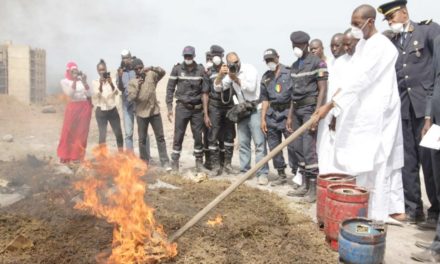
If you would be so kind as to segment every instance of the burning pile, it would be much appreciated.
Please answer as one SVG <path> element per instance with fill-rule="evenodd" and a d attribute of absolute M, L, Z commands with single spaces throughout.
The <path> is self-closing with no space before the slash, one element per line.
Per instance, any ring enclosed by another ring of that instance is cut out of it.
<path fill-rule="evenodd" d="M 155 263 L 162 260 L 169 259 L 177 255 L 177 244 L 167 242 L 167 237 L 161 225 L 157 224 L 154 218 L 154 209 L 148 206 L 143 199 L 147 185 L 139 178 L 145 174 L 147 167 L 145 163 L 133 155 L 122 153 L 110 155 L 105 147 L 99 147 L 93 150 L 96 161 L 87 161 L 83 164 L 87 172 L 87 178 L 76 183 L 75 188 L 84 192 L 84 199 L 75 205 L 76 209 L 88 211 L 100 218 L 105 218 L 108 222 L 116 224 L 113 231 L 112 253 L 108 259 L 108 263 Z"/>

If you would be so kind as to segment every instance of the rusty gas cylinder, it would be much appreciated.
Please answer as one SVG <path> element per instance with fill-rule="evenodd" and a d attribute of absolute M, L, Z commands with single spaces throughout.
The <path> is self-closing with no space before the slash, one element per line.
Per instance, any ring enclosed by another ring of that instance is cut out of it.
<path fill-rule="evenodd" d="M 368 213 L 368 205 L 369 193 L 367 189 L 351 184 L 333 184 L 328 186 L 327 191 L 327 196 L 325 214 L 325 223 L 324 231 L 331 248 L 336 251 L 338 250 L 338 244 L 339 226 L 346 219 L 358 217 L 367 217 Z"/>
<path fill-rule="evenodd" d="M 332 184 L 342 183 L 353 184 L 356 182 L 355 177 L 349 175 L 343 174 L 324 174 L 318 176 L 317 181 L 317 194 L 316 211 L 317 221 L 320 228 L 324 228 L 325 222 L 325 213 L 327 193 L 327 187 Z"/>

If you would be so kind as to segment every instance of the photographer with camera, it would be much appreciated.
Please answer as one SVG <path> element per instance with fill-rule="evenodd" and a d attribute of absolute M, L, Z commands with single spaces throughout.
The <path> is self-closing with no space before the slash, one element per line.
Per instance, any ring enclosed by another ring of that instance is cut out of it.
<path fill-rule="evenodd" d="M 127 94 L 127 102 L 134 102 L 136 119 L 138 126 L 139 146 L 140 158 L 148 164 L 150 161 L 150 157 L 146 152 L 146 143 L 148 132 L 148 126 L 151 124 L 155 135 L 157 146 L 162 167 L 167 170 L 171 170 L 169 159 L 167 152 L 161 115 L 160 112 L 159 102 L 156 96 L 156 89 L 158 82 L 162 79 L 166 72 L 160 67 L 151 67 L 145 68 L 142 60 L 135 58 L 132 63 L 132 65 L 136 75 L 136 79 L 131 80 L 128 85 Z"/>
<path fill-rule="evenodd" d="M 228 117 L 238 123 L 238 131 L 240 147 L 239 151 L 240 165 L 240 172 L 247 172 L 251 167 L 251 141 L 254 141 L 256 152 L 256 163 L 262 159 L 267 153 L 265 137 L 261 129 L 261 115 L 260 88 L 257 70 L 253 65 L 247 64 L 241 64 L 240 59 L 235 52 L 231 52 L 226 55 L 227 64 L 222 65 L 219 73 L 215 81 L 215 87 L 216 91 L 228 91 L 228 89 L 234 89 L 239 104 L 233 107 L 228 113 Z M 268 185 L 268 165 L 266 164 L 257 171 L 257 180 L 260 185 Z"/>
<path fill-rule="evenodd" d="M 238 172 L 231 167 L 231 162 L 233 154 L 235 134 L 235 124 L 226 117 L 227 112 L 234 106 L 232 89 L 216 91 L 214 83 L 223 64 L 224 50 L 223 48 L 217 45 L 212 45 L 210 49 L 210 53 L 212 57 L 212 66 L 208 72 L 209 85 L 203 92 L 204 115 L 205 125 L 209 128 L 208 141 L 212 167 L 211 176 L 217 176 L 221 174 L 223 169 L 229 174 L 237 174 Z"/>
<path fill-rule="evenodd" d="M 107 124 L 109 123 L 116 138 L 117 146 L 119 151 L 123 151 L 123 139 L 119 113 L 118 113 L 116 106 L 116 97 L 119 93 L 119 91 L 115 86 L 110 75 L 110 72 L 107 72 L 107 67 L 105 61 L 101 59 L 97 65 L 97 70 L 100 78 L 92 82 L 93 92 L 93 100 L 95 107 L 96 105 L 95 116 L 97 121 L 99 132 L 99 144 L 106 144 Z"/>
<path fill-rule="evenodd" d="M 77 64 L 73 62 L 68 62 L 65 77 L 60 83 L 64 93 L 68 96 L 70 100 L 66 106 L 62 131 L 57 151 L 57 154 L 61 163 L 78 162 L 84 158 L 87 145 L 87 141 L 91 117 L 92 106 L 90 102 L 91 92 L 87 83 L 87 76 L 78 70 Z"/>
<path fill-rule="evenodd" d="M 121 65 L 118 71 L 117 87 L 122 93 L 122 106 L 124 126 L 125 138 L 125 142 L 127 151 L 133 152 L 133 141 L 134 119 L 135 115 L 134 113 L 135 107 L 133 102 L 128 102 L 127 97 L 127 92 L 128 84 L 131 80 L 136 79 L 136 75 L 134 71 L 132 65 L 132 61 L 136 58 L 131 55 L 130 51 L 124 49 L 121 53 Z M 147 134 L 146 145 L 146 149 L 147 157 L 150 157 L 149 137 Z"/>

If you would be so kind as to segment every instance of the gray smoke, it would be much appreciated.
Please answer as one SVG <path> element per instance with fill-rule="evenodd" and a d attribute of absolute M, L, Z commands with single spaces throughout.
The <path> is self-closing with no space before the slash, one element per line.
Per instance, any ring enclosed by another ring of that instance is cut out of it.
<path fill-rule="evenodd" d="M 289 65 L 294 61 L 289 36 L 293 30 L 306 30 L 313 38 L 322 38 L 327 56 L 332 57 L 328 47 L 331 36 L 337 32 L 342 32 L 349 27 L 352 10 L 357 6 L 366 2 L 376 7 L 387 0 L 317 1 L 307 1 L 259 0 L 253 1 L 219 0 L 170 0 L 166 1 L 138 0 L 33 0 L 0 0 L 0 42 L 10 40 L 18 44 L 26 44 L 36 48 L 44 48 L 47 52 L 48 92 L 59 91 L 59 81 L 63 76 L 66 63 L 70 60 L 76 61 L 81 69 L 92 78 L 96 77 L 96 65 L 100 58 L 106 59 L 109 68 L 115 70 L 120 64 L 120 51 L 125 48 L 131 49 L 133 55 L 140 57 L 146 65 L 161 65 L 168 73 L 175 63 L 181 61 L 181 50 L 186 45 L 195 45 L 197 55 L 196 60 L 200 63 L 204 63 L 204 54 L 211 44 L 221 44 L 227 51 L 237 51 L 243 62 L 253 63 L 262 74 L 266 69 L 262 57 L 263 51 L 268 48 L 276 48 L 280 54 L 282 62 Z M 438 0 L 409 1 L 410 14 L 413 20 L 417 21 L 432 18 L 438 22 L 440 18 L 435 11 L 440 9 L 440 4 Z M 378 14 L 377 24 L 381 30 L 386 29 L 387 25 Z"/>

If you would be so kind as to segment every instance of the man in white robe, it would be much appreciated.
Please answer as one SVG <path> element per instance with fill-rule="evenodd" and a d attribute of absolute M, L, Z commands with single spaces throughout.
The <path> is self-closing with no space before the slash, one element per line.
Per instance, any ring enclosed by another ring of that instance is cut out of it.
<path fill-rule="evenodd" d="M 334 147 L 335 133 L 334 128 L 330 129 L 330 126 L 336 125 L 331 121 L 335 119 L 332 110 L 319 125 L 318 134 L 318 140 L 317 145 L 319 165 L 319 170 L 320 174 L 325 174 L 336 173 L 347 174 L 347 173 L 334 165 Z M 339 87 L 343 87 L 343 82 L 346 80 L 350 73 L 351 66 L 354 60 L 353 57 L 358 39 L 354 38 L 349 30 L 342 35 L 342 43 L 345 53 L 334 61 L 333 66 L 329 70 L 329 87 L 327 97 L 327 102 L 332 100 L 332 98 Z"/>
<path fill-rule="evenodd" d="M 376 10 L 371 5 L 362 5 L 354 10 L 351 20 L 353 37 L 361 39 L 356 48 L 356 59 L 351 66 L 350 76 L 337 91 L 331 102 L 321 107 L 315 114 L 322 120 L 332 108 L 333 114 L 336 118 L 335 146 L 335 167 L 357 176 L 357 184 L 367 188 L 370 192 L 368 214 L 370 219 L 388 221 L 390 216 L 402 219 L 405 213 L 401 172 L 403 164 L 403 147 L 400 111 L 400 103 L 394 66 L 398 55 L 396 49 L 388 39 L 378 32 L 374 24 L 376 16 Z"/>

